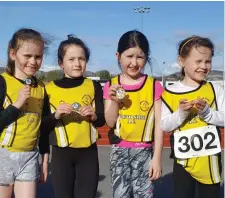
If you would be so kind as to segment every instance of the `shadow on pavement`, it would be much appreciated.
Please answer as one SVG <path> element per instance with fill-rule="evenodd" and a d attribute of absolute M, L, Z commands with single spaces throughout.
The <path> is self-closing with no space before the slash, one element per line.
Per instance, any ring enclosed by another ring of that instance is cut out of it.
<path fill-rule="evenodd" d="M 102 197 L 103 198 L 102 196 L 103 196 L 101 191 L 98 190 L 96 194 L 96 198 L 98 198 Z M 99 182 L 104 180 L 106 177 L 105 175 L 99 175 Z"/>
<path fill-rule="evenodd" d="M 224 198 L 224 183 L 223 183 L 220 188 L 220 198 Z"/>
<path fill-rule="evenodd" d="M 53 187 L 52 189 L 51 178 L 51 174 L 49 174 L 48 178 L 46 183 L 41 183 L 38 185 L 37 194 L 37 198 L 54 198 Z"/>
<path fill-rule="evenodd" d="M 173 182 L 172 173 L 168 173 L 170 174 L 165 175 L 155 182 L 154 197 L 155 198 L 173 198 Z M 220 189 L 220 198 L 224 198 L 224 183 L 222 183 Z M 196 192 L 195 198 L 199 197 L 198 196 Z"/>
<path fill-rule="evenodd" d="M 173 183 L 172 180 L 172 173 L 170 173 L 168 174 L 164 176 L 163 176 L 155 182 L 154 194 L 154 198 L 172 198 Z"/>

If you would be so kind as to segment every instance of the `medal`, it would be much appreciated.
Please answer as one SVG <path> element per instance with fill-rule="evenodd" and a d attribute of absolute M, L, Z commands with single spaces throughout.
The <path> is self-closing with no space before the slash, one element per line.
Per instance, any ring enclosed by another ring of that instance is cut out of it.
<path fill-rule="evenodd" d="M 123 99 L 125 96 L 125 90 L 122 88 L 118 88 L 116 91 L 116 97 L 119 99 Z"/>
<path fill-rule="evenodd" d="M 34 85 L 34 80 L 31 78 L 26 78 L 24 81 L 26 85 L 31 85 L 29 86 Z"/>
<path fill-rule="evenodd" d="M 79 110 L 81 106 L 79 103 L 76 102 L 72 104 L 73 110 L 74 111 L 79 113 Z"/>

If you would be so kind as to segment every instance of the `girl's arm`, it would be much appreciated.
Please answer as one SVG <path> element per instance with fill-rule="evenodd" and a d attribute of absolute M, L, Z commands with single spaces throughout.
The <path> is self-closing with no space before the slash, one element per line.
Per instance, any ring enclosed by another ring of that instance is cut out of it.
<path fill-rule="evenodd" d="M 21 89 L 20 92 L 19 96 L 16 102 L 12 104 L 11 104 L 5 109 L 4 110 L 3 105 L 5 100 L 6 94 L 6 86 L 7 86 L 3 77 L 0 75 L 0 111 L 0 133 L 2 132 L 4 128 L 12 123 L 18 119 L 20 112 L 20 106 L 17 105 L 18 102 L 17 102 L 19 99 L 21 104 L 21 97 L 22 99 L 22 105 L 25 100 L 24 88 Z M 28 95 L 27 93 L 26 96 Z M 22 98 L 21 96 L 22 94 Z"/>
<path fill-rule="evenodd" d="M 116 87 L 120 86 L 118 85 L 116 85 L 110 86 L 109 82 L 107 82 L 104 87 L 103 90 L 105 102 L 104 101 L 105 109 L 105 117 L 106 123 L 109 127 L 113 128 L 115 125 L 118 118 L 119 112 L 119 103 L 115 96 Z M 115 100 L 112 100 L 113 99 Z"/>
<path fill-rule="evenodd" d="M 217 85 L 214 85 L 214 87 L 216 98 L 217 106 L 218 110 L 216 112 L 215 110 L 211 108 L 206 104 L 203 110 L 199 112 L 200 119 L 201 119 L 210 124 L 223 127 L 224 125 L 224 97 L 224 90 L 221 86 Z"/>
<path fill-rule="evenodd" d="M 55 113 L 51 113 L 49 99 L 46 91 L 45 89 L 45 94 L 43 110 L 42 122 L 41 123 L 40 130 L 41 134 L 40 139 L 44 136 L 43 138 L 44 140 L 40 140 L 43 141 L 48 141 L 46 140 L 45 139 L 48 139 L 49 134 L 55 127 L 59 120 L 55 118 Z M 47 145 L 46 143 L 43 145 Z"/>
<path fill-rule="evenodd" d="M 43 110 L 42 120 L 40 128 L 40 133 L 39 144 L 40 154 L 45 154 L 50 152 L 49 145 L 49 134 L 55 127 L 59 120 L 63 115 L 67 115 L 71 113 L 72 108 L 71 105 L 67 104 L 61 104 L 57 107 L 56 112 L 51 114 L 50 109 L 49 99 L 47 94 L 45 90 L 45 94 Z"/>
<path fill-rule="evenodd" d="M 149 173 L 150 180 L 154 180 L 158 179 L 161 175 L 162 171 L 162 162 L 161 164 L 162 157 L 163 139 L 163 133 L 161 129 L 160 128 L 161 107 L 161 100 L 156 100 L 158 101 L 155 101 L 154 109 L 155 117 L 155 121 L 154 140 L 154 154 L 150 164 Z"/>
<path fill-rule="evenodd" d="M 117 121 L 119 112 L 119 104 L 116 102 L 112 100 L 105 100 L 105 119 L 108 126 L 112 128 L 114 127 Z"/>
<path fill-rule="evenodd" d="M 18 116 L 19 116 L 20 110 L 13 106 L 14 105 L 9 105 L 5 110 L 2 106 L 0 109 L 0 133 L 2 132 L 4 128 L 12 123 L 17 120 Z"/>
<path fill-rule="evenodd" d="M 95 95 L 95 111 L 97 118 L 94 122 L 93 120 L 93 125 L 96 127 L 100 127 L 104 125 L 105 123 L 104 110 L 103 93 L 102 88 L 100 84 L 101 83 L 95 82 L 94 81 Z"/>
<path fill-rule="evenodd" d="M 104 101 L 105 109 L 105 117 L 106 123 L 109 127 L 113 128 L 115 125 L 117 121 L 119 113 L 119 102 L 120 102 L 116 97 L 116 89 L 122 86 L 118 85 L 114 85 L 110 86 L 109 82 L 107 82 L 104 87 L 103 89 L 105 102 Z"/>
<path fill-rule="evenodd" d="M 155 101 L 154 109 L 155 117 L 155 122 L 154 139 L 155 139 L 154 142 L 154 154 L 153 158 L 158 158 L 156 159 L 161 160 L 162 155 L 163 141 L 163 132 L 160 127 L 161 110 L 161 106 L 162 102 L 161 100 L 156 100 L 158 101 Z"/>
<path fill-rule="evenodd" d="M 44 184 L 47 180 L 48 174 L 48 169 L 49 155 L 50 154 L 46 153 L 42 155 L 42 160 L 41 171 L 40 182 L 44 182 Z"/>
<path fill-rule="evenodd" d="M 51 114 L 50 115 L 50 110 L 49 99 L 47 94 L 45 90 L 44 104 L 43 107 L 42 120 L 40 128 L 39 146 L 39 151 L 42 155 L 50 153 L 49 138 L 49 131 L 48 125 L 46 121 L 46 117 L 47 119 Z"/>
<path fill-rule="evenodd" d="M 183 111 L 182 109 L 178 108 L 177 111 L 176 111 L 172 113 L 164 103 L 162 102 L 161 114 L 161 118 L 160 125 L 161 129 L 165 132 L 170 132 L 178 128 L 185 120 L 188 117 L 189 113 L 188 111 Z"/>
<path fill-rule="evenodd" d="M 40 182 L 44 182 L 44 184 L 47 180 L 48 174 L 48 166 L 50 149 L 49 140 L 49 133 L 47 128 L 44 128 L 48 126 L 43 126 L 43 122 L 44 118 L 48 117 L 50 114 L 50 108 L 48 95 L 47 94 L 45 89 L 44 105 L 43 106 L 42 120 L 40 128 L 39 146 L 39 152 L 42 156 L 41 171 Z M 44 124 L 46 125 L 46 123 Z"/>

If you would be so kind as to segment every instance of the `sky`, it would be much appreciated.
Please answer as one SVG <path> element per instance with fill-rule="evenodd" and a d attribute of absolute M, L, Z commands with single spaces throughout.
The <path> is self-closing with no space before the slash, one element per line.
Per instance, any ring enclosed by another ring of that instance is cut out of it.
<path fill-rule="evenodd" d="M 5 65 L 7 61 L 7 45 L 14 32 L 23 27 L 35 29 L 44 34 L 47 38 L 52 40 L 52 44 L 49 47 L 48 55 L 45 56 L 41 70 L 58 69 L 57 60 L 57 49 L 61 41 L 67 39 L 67 34 L 74 34 L 85 42 L 91 51 L 91 56 L 86 70 L 94 72 L 102 70 L 107 70 L 115 74 L 120 72 L 115 54 L 117 50 L 118 40 L 125 32 L 135 29 L 143 32 L 149 40 L 151 52 L 150 56 L 152 64 L 146 66 L 145 72 L 150 75 L 158 76 L 171 74 L 180 70 L 177 60 L 177 51 L 178 43 L 187 37 L 194 35 L 199 35 L 204 37 L 208 37 L 214 42 L 216 49 L 213 59 L 212 68 L 216 70 L 224 70 L 224 2 L 202 1 L 198 2 L 192 1 L 187 2 L 177 1 L 113 1 L 89 1 L 80 2 L 78 1 L 56 2 L 52 1 L 48 2 L 34 2 L 24 1 L 22 2 L 0 2 L 0 67 Z M 133 12 L 136 7 L 150 7 L 150 12 L 142 14 Z"/>

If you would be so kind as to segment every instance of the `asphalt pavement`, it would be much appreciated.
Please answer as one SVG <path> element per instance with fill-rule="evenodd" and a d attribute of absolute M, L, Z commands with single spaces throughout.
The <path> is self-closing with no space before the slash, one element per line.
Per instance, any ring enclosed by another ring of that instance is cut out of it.
<path fill-rule="evenodd" d="M 172 193 L 173 186 L 171 185 L 173 184 L 172 179 L 172 170 L 173 160 L 169 158 L 170 150 L 169 148 L 164 148 L 163 151 L 163 173 L 162 177 L 155 182 L 155 198 L 173 198 Z M 99 153 L 100 175 L 99 181 L 98 190 L 96 198 L 112 198 L 112 190 L 110 184 L 109 160 L 109 151 L 110 147 L 108 146 L 99 146 L 98 149 Z M 37 198 L 54 198 L 54 195 L 51 183 L 51 170 L 49 170 L 49 175 L 47 183 L 43 184 L 39 184 L 38 189 L 38 194 Z M 222 181 L 221 188 L 221 194 L 220 198 L 224 198 L 224 184 Z M 223 151 L 222 156 L 225 156 Z M 224 161 L 224 157 L 222 159 L 223 163 Z M 223 174 L 221 175 L 224 175 L 224 171 Z"/>

